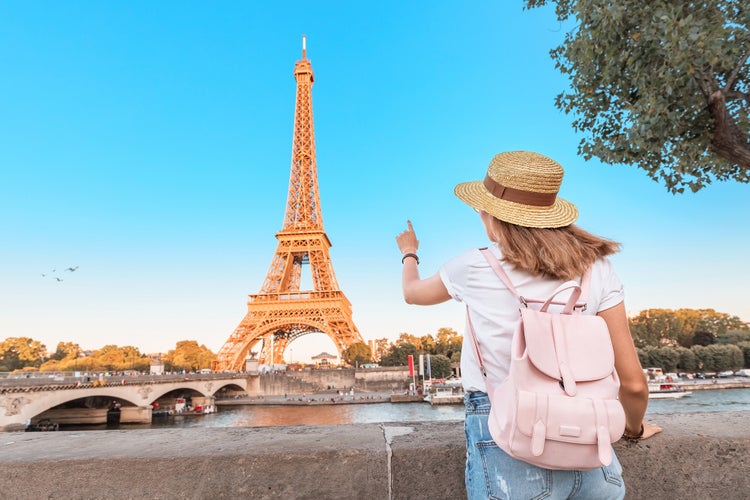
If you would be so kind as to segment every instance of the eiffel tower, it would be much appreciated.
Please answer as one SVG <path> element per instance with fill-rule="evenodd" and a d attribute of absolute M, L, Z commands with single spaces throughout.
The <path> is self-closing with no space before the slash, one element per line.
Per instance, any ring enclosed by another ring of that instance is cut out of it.
<path fill-rule="evenodd" d="M 329 253 L 330 241 L 324 230 L 318 188 L 311 89 L 314 79 L 311 63 L 306 57 L 306 37 L 302 38 L 302 59 L 295 63 L 296 100 L 292 157 L 289 189 L 283 227 L 275 236 L 279 242 L 259 294 L 249 295 L 247 314 L 219 351 L 213 366 L 214 370 L 244 371 L 245 361 L 251 349 L 260 342 L 262 346 L 258 360 L 260 365 L 283 363 L 283 354 L 288 345 L 296 339 L 310 333 L 324 333 L 332 339 L 340 354 L 348 347 L 363 340 L 352 319 L 351 305 L 337 283 Z M 313 290 L 300 290 L 303 265 L 309 265 Z"/>

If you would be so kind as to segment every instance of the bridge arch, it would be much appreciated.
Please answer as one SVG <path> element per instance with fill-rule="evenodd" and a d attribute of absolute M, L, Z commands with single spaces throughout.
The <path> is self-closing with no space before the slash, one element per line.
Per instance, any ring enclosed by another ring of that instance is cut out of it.
<path fill-rule="evenodd" d="M 31 419 L 55 407 L 80 399 L 95 397 L 112 399 L 136 408 L 147 409 L 160 396 L 172 391 L 181 389 L 194 391 L 208 397 L 227 386 L 235 386 L 243 391 L 247 391 L 247 378 L 228 375 L 221 378 L 214 376 L 203 377 L 197 376 L 184 380 L 174 380 L 158 377 L 131 380 L 126 383 L 105 383 L 99 386 L 92 384 L 39 385 L 20 388 L 7 387 L 0 391 L 0 431 L 16 431 L 25 429 Z"/>

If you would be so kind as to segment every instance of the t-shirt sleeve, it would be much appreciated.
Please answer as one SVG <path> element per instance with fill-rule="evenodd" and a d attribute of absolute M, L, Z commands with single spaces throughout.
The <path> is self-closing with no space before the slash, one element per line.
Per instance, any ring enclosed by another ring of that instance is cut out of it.
<path fill-rule="evenodd" d="M 467 282 L 466 263 L 469 251 L 446 262 L 439 270 L 439 274 L 442 281 L 448 292 L 452 298 L 458 301 L 463 301 L 463 298 Z"/>
<path fill-rule="evenodd" d="M 601 299 L 599 304 L 598 311 L 602 311 L 615 306 L 624 301 L 624 289 L 622 283 L 616 273 L 609 259 L 600 259 L 598 268 L 601 274 Z"/>

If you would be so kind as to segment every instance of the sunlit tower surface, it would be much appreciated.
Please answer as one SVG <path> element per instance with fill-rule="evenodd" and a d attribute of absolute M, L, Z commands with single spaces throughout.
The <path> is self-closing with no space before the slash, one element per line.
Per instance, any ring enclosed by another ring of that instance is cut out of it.
<path fill-rule="evenodd" d="M 213 366 L 214 370 L 243 371 L 248 353 L 260 346 L 258 362 L 262 365 L 283 363 L 284 351 L 292 341 L 307 334 L 322 333 L 331 338 L 341 355 L 346 348 L 363 340 L 352 319 L 351 304 L 338 285 L 329 253 L 330 241 L 324 230 L 319 196 L 313 120 L 312 89 L 314 78 L 311 64 L 306 55 L 306 37 L 302 37 L 302 58 L 295 63 L 296 98 L 290 180 L 285 216 L 282 228 L 276 235 L 278 242 L 275 254 L 258 294 L 249 295 L 248 312 L 220 350 Z M 309 268 L 312 290 L 301 290 L 302 271 Z"/>

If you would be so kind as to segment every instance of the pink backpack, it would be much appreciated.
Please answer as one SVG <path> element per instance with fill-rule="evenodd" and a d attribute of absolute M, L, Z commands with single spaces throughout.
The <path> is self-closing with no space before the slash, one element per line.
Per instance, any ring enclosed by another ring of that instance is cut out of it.
<path fill-rule="evenodd" d="M 583 287 L 587 291 L 590 279 L 590 271 L 586 273 L 580 285 L 573 281 L 564 282 L 546 301 L 529 299 L 520 296 L 494 255 L 487 249 L 481 249 L 482 253 L 500 278 L 521 303 L 519 324 L 513 336 L 509 376 L 496 388 L 489 383 L 477 340 L 469 317 L 469 328 L 480 368 L 483 374 L 491 403 L 489 430 L 496 444 L 512 457 L 548 469 L 587 470 L 612 463 L 611 444 L 621 437 L 625 428 L 625 413 L 618 399 L 619 379 L 614 367 L 614 353 L 606 323 L 600 316 L 582 314 L 586 301 L 578 302 Z M 554 302 L 555 296 L 567 290 L 572 291 L 567 302 Z M 551 303 L 564 306 L 561 313 L 547 311 Z M 528 308 L 528 302 L 543 303 L 539 310 Z"/>

